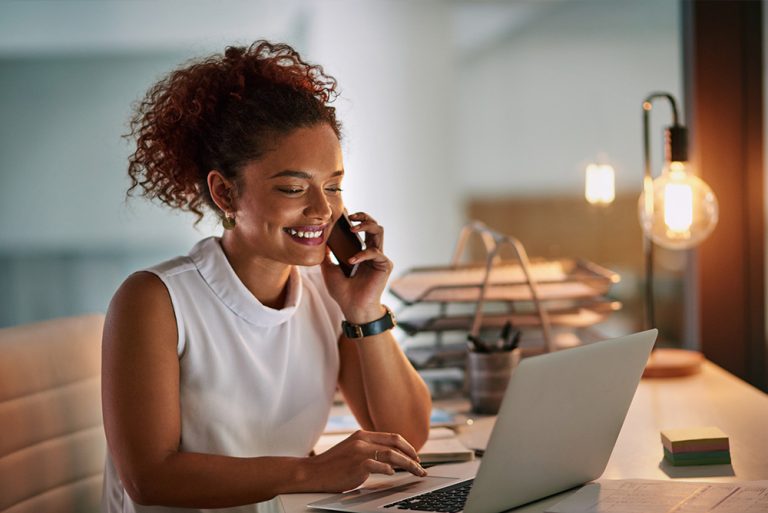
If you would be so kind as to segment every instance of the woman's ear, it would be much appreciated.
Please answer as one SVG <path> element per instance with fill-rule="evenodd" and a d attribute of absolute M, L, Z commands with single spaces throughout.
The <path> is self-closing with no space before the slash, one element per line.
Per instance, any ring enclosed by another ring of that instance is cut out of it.
<path fill-rule="evenodd" d="M 227 178 L 219 170 L 211 170 L 207 176 L 207 182 L 210 193 L 213 200 L 218 207 L 224 214 L 228 214 L 234 212 L 235 208 L 235 186 L 233 182 Z"/>

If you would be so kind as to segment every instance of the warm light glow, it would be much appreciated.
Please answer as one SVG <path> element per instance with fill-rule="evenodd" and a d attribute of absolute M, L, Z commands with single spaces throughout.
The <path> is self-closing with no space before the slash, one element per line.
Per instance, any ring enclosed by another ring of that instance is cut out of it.
<path fill-rule="evenodd" d="M 609 205 L 615 200 L 615 187 L 614 170 L 612 166 L 608 165 L 604 165 L 590 164 L 586 169 L 585 192 L 585 198 L 590 204 L 597 205 Z"/>
<path fill-rule="evenodd" d="M 712 231 L 718 222 L 718 204 L 713 192 L 705 182 L 689 172 L 685 162 L 670 162 L 660 176 L 651 181 L 646 177 L 644 184 L 644 192 L 639 200 L 638 211 L 643 230 L 656 244 L 669 249 L 689 249 L 705 239 Z"/>
<path fill-rule="evenodd" d="M 693 191 L 690 185 L 686 184 L 676 184 L 672 183 L 666 185 L 664 191 L 665 200 L 664 205 L 664 219 L 669 237 L 682 237 L 690 237 L 690 228 L 693 222 Z"/>
<path fill-rule="evenodd" d="M 654 204 L 654 185 L 653 178 L 649 176 L 645 176 L 643 183 L 643 192 L 642 196 L 644 200 L 641 207 L 645 216 L 650 218 L 653 214 Z"/>

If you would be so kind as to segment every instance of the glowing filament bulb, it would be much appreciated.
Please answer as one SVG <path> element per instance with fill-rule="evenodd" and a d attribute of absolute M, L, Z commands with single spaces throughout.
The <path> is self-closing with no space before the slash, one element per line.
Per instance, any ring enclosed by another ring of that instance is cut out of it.
<path fill-rule="evenodd" d="M 671 183 L 666 185 L 664 193 L 664 220 L 668 233 L 672 237 L 688 237 L 690 233 L 690 229 L 693 223 L 693 191 L 691 186 L 687 184 Z"/>

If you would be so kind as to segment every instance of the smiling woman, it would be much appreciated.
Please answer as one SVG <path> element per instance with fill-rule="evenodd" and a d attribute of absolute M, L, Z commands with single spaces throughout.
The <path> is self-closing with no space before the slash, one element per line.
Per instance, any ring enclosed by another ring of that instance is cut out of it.
<path fill-rule="evenodd" d="M 280 138 L 264 156 L 243 166 L 238 187 L 218 170 L 209 171 L 208 184 L 212 199 L 238 229 L 228 231 L 222 241 L 226 253 L 231 244 L 258 241 L 258 246 L 249 250 L 249 256 L 257 254 L 275 262 L 288 262 L 308 266 L 320 264 L 325 257 L 324 241 L 331 227 L 331 221 L 339 217 L 343 208 L 341 194 L 341 181 L 343 177 L 343 165 L 339 139 L 328 124 L 319 124 L 314 126 L 298 128 Z M 236 189 L 240 193 L 237 203 L 230 201 Z"/>
<path fill-rule="evenodd" d="M 383 228 L 366 213 L 351 214 L 355 231 L 365 235 L 365 249 L 354 256 L 361 267 L 351 279 L 329 260 L 326 243 L 332 227 L 345 210 L 340 192 L 344 169 L 339 140 L 341 128 L 331 105 L 337 83 L 318 66 L 309 65 L 289 46 L 260 41 L 248 48 L 228 48 L 224 54 L 193 62 L 153 86 L 137 109 L 131 127 L 137 146 L 128 165 L 132 188 L 173 208 L 190 211 L 203 218 L 206 208 L 223 221 L 224 235 L 201 240 L 188 254 L 131 275 L 116 292 L 108 311 L 103 338 L 102 397 L 108 448 L 103 499 L 105 512 L 160 512 L 169 507 L 189 509 L 230 508 L 234 511 L 269 511 L 269 500 L 281 493 L 348 490 L 359 485 L 372 473 L 390 473 L 398 466 L 420 476 L 426 475 L 415 452 L 426 440 L 431 403 L 428 391 L 390 333 L 391 315 L 380 299 L 393 266 L 383 251 Z M 313 446 L 324 429 L 335 389 L 339 388 L 363 429 L 321 455 L 311 455 Z M 367 335 L 352 339 L 342 335 L 342 323 L 362 328 L 347 332 Z"/>

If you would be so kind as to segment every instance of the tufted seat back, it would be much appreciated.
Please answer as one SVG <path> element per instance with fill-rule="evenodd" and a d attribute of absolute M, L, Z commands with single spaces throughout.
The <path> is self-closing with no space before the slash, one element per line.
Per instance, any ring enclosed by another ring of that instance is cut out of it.
<path fill-rule="evenodd" d="M 101 314 L 59 319 L 0 330 L 0 512 L 5 513 L 88 513 L 98 511 L 105 451 L 100 395 L 100 346 L 104 319 Z"/>

